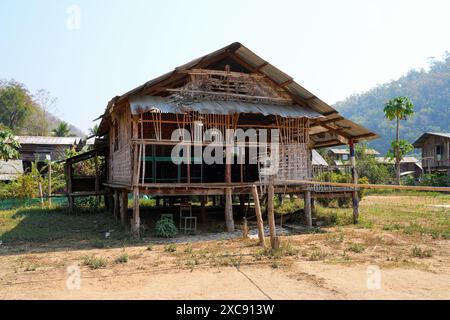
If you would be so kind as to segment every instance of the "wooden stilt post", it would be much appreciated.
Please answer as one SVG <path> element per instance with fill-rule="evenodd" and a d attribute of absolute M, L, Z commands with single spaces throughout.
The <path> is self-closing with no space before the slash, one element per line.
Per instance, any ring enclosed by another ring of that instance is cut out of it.
<path fill-rule="evenodd" d="M 97 194 L 96 198 L 97 204 L 98 206 L 100 203 L 100 197 L 98 194 L 100 190 L 100 184 L 99 173 L 99 169 L 98 156 L 96 152 L 94 158 L 95 176 L 95 191 Z"/>
<path fill-rule="evenodd" d="M 49 160 L 48 165 L 48 205 L 51 206 L 52 206 L 52 167 L 51 160 Z"/>
<path fill-rule="evenodd" d="M 227 232 L 234 232 L 235 230 L 233 215 L 232 200 L 232 189 L 230 188 L 226 188 L 225 191 L 225 218 L 226 222 Z"/>
<path fill-rule="evenodd" d="M 245 212 L 245 200 L 246 198 L 244 194 L 240 194 L 242 195 L 239 195 L 239 204 L 240 202 L 239 212 L 241 216 L 244 216 Z"/>
<path fill-rule="evenodd" d="M 131 230 L 132 234 L 136 237 L 139 237 L 140 231 L 140 208 L 139 199 L 140 201 L 139 187 L 134 187 L 133 190 L 133 218 L 131 226 Z"/>
<path fill-rule="evenodd" d="M 122 225 L 126 225 L 126 221 L 128 208 L 128 193 L 125 191 L 123 191 L 119 193 L 120 203 L 119 202 L 120 210 L 120 217 L 121 223 Z"/>
<path fill-rule="evenodd" d="M 114 198 L 113 211 L 116 222 L 117 221 L 120 219 L 120 205 L 119 192 L 116 190 L 114 190 Z"/>
<path fill-rule="evenodd" d="M 255 208 L 255 212 L 257 220 L 258 233 L 259 243 L 260 246 L 265 247 L 264 228 L 259 199 L 258 190 L 256 185 L 252 185 L 252 195 L 254 203 Z"/>
<path fill-rule="evenodd" d="M 235 229 L 233 216 L 232 195 L 232 188 L 225 188 L 225 215 L 227 230 L 229 232 L 234 232 Z M 226 171 L 225 173 L 226 183 L 232 183 L 231 174 L 232 152 L 231 144 L 232 140 L 231 132 L 228 129 L 226 132 L 226 160 L 225 165 Z"/>
<path fill-rule="evenodd" d="M 140 165 L 141 161 L 140 156 L 140 149 L 142 146 L 138 144 L 135 144 L 133 150 L 133 161 L 134 159 L 133 168 L 133 174 L 132 178 L 133 184 L 133 217 L 131 225 L 131 231 L 134 236 L 137 237 L 139 236 L 140 226 L 140 205 L 139 200 L 140 196 L 139 191 L 139 185 Z M 133 119 L 133 139 L 139 139 L 139 117 L 135 116 Z"/>
<path fill-rule="evenodd" d="M 311 192 L 310 190 L 306 190 L 304 194 L 304 210 L 306 219 L 306 223 L 308 227 L 312 227 L 312 219 L 311 200 Z"/>
<path fill-rule="evenodd" d="M 159 207 L 160 207 L 160 198 L 158 195 L 156 198 L 156 206 Z"/>
<path fill-rule="evenodd" d="M 279 242 L 276 234 L 276 230 L 274 212 L 274 193 L 273 176 L 271 176 L 269 181 L 267 199 L 267 210 L 269 226 L 270 238 L 271 245 L 272 249 L 277 249 L 279 246 Z"/>
<path fill-rule="evenodd" d="M 208 201 L 208 197 L 206 196 L 202 196 L 201 201 L 201 219 L 203 223 L 206 223 L 207 219 L 206 209 L 206 205 Z"/>
<path fill-rule="evenodd" d="M 351 139 L 349 143 L 350 151 L 350 155 L 352 171 L 352 179 L 354 184 L 358 184 L 358 177 L 356 167 L 356 163 L 355 150 L 354 143 Z M 355 189 L 352 193 L 353 216 L 353 221 L 355 225 L 359 222 L 359 198 L 358 191 L 355 187 Z"/>
<path fill-rule="evenodd" d="M 74 198 L 72 195 L 72 164 L 70 163 L 66 163 L 66 169 L 67 189 L 68 201 L 69 207 L 69 211 L 72 212 L 74 211 Z"/>

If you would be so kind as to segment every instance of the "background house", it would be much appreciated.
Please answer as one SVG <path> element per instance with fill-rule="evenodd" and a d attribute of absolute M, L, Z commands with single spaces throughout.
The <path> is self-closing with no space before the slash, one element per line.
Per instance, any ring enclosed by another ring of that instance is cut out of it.
<path fill-rule="evenodd" d="M 74 148 L 79 151 L 85 143 L 81 137 L 63 137 L 41 136 L 16 136 L 17 139 L 21 146 L 19 151 L 21 160 L 23 164 L 23 170 L 27 170 L 31 167 L 31 163 L 37 160 L 39 170 L 43 166 L 48 156 L 50 161 L 56 161 L 64 159 L 66 154 L 66 150 Z M 87 143 L 93 144 L 92 140 Z"/>
<path fill-rule="evenodd" d="M 337 166 L 346 164 L 347 160 L 348 162 L 350 158 L 350 152 L 348 148 L 330 148 L 327 153 L 327 154 L 332 161 L 333 161 L 333 165 L 337 165 Z M 365 154 L 368 155 L 379 156 L 380 154 L 379 152 L 373 149 L 367 148 L 365 150 Z"/>
<path fill-rule="evenodd" d="M 412 174 L 414 178 L 418 178 L 422 175 L 423 171 L 423 168 L 420 161 L 416 158 L 411 156 L 406 156 L 401 160 L 400 164 L 400 168 L 401 176 Z M 384 157 L 377 157 L 376 159 L 379 164 L 389 165 L 391 166 L 395 166 L 395 160 Z"/>
<path fill-rule="evenodd" d="M 450 177 L 450 133 L 438 133 L 428 132 L 430 133 L 425 133 L 412 145 L 416 148 L 420 148 L 422 151 L 422 165 L 426 173 L 439 172 L 446 172 Z"/>

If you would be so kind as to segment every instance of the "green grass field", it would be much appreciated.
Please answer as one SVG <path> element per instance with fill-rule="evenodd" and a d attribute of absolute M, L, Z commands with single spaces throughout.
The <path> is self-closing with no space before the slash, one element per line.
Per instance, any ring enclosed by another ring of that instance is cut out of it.
<path fill-rule="evenodd" d="M 359 225 L 352 226 L 352 208 L 324 207 L 316 204 L 315 215 L 318 220 L 325 222 L 324 227 L 337 225 L 353 228 L 366 228 L 400 232 L 407 234 L 424 234 L 437 238 L 450 239 L 450 195 L 432 194 L 388 193 L 390 194 L 372 194 L 364 198 L 360 205 L 361 216 Z M 34 206 L 4 210 L 0 210 L 0 240 L 5 244 L 18 244 L 22 243 L 41 244 L 48 242 L 62 240 L 73 243 L 85 243 L 94 247 L 101 247 L 121 243 L 128 243 L 133 241 L 128 231 L 114 220 L 110 214 L 101 211 L 88 213 L 71 214 L 64 207 L 42 208 Z M 278 214 L 300 211 L 303 206 L 301 199 L 285 200 L 283 205 L 276 208 Z M 110 231 L 110 237 L 105 240 L 105 234 Z"/>

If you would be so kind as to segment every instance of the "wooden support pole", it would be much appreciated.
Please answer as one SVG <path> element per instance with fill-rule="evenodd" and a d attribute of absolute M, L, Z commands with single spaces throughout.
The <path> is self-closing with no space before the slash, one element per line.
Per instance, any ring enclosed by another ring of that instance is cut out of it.
<path fill-rule="evenodd" d="M 233 215 L 232 198 L 232 189 L 230 188 L 226 188 L 225 191 L 225 218 L 226 222 L 227 232 L 234 232 L 235 230 Z"/>
<path fill-rule="evenodd" d="M 208 201 L 208 196 L 204 196 L 206 195 L 202 196 L 201 197 L 201 219 L 203 223 L 206 223 L 207 219 L 206 209 L 206 205 Z"/>
<path fill-rule="evenodd" d="M 51 206 L 52 206 L 52 171 L 52 165 L 50 160 L 48 163 L 48 205 Z"/>
<path fill-rule="evenodd" d="M 273 177 L 270 177 L 269 186 L 268 184 L 267 205 L 267 209 L 269 228 L 270 236 L 271 248 L 276 250 L 279 246 L 279 242 L 276 233 L 276 229 L 274 213 L 274 196 L 275 196 L 274 192 Z"/>
<path fill-rule="evenodd" d="M 120 193 L 120 205 L 119 203 L 120 209 L 120 216 L 121 224 L 124 225 L 126 224 L 127 213 L 128 209 L 128 193 L 123 191 L 121 192 Z"/>
<path fill-rule="evenodd" d="M 245 205 L 246 195 L 242 194 L 240 195 L 239 196 L 239 205 L 240 203 L 239 212 L 242 217 L 243 216 L 245 215 Z"/>
<path fill-rule="evenodd" d="M 352 176 L 353 184 L 358 184 L 358 177 L 356 168 L 356 164 L 355 149 L 354 144 L 352 140 L 351 139 L 349 143 L 350 151 L 350 155 L 352 171 Z M 359 195 L 357 190 L 356 187 L 352 193 L 353 216 L 353 221 L 356 225 L 359 221 Z"/>
<path fill-rule="evenodd" d="M 114 192 L 114 197 L 113 212 L 115 220 L 118 221 L 120 218 L 120 204 L 119 193 L 116 189 Z"/>
<path fill-rule="evenodd" d="M 306 223 L 308 227 L 312 227 L 312 217 L 311 198 L 311 192 L 312 191 L 308 190 L 304 193 L 304 209 L 306 221 Z"/>
<path fill-rule="evenodd" d="M 98 156 L 96 152 L 94 158 L 95 176 L 95 192 L 97 192 L 97 194 L 100 190 L 99 169 L 98 158 Z M 96 197 L 97 203 L 98 206 L 100 202 L 100 196 L 98 196 Z"/>
<path fill-rule="evenodd" d="M 257 224 L 259 241 L 259 245 L 263 247 L 265 247 L 264 228 L 262 215 L 260 205 L 259 199 L 258 190 L 256 185 L 252 185 L 252 195 L 254 203 L 255 208 L 255 212 L 257 220 Z"/>
<path fill-rule="evenodd" d="M 74 211 L 74 198 L 72 195 L 72 164 L 66 164 L 66 173 L 67 187 L 68 201 L 69 207 L 69 211 L 72 212 Z"/>
<path fill-rule="evenodd" d="M 131 231 L 134 237 L 139 237 L 140 231 L 140 205 L 139 201 L 140 199 L 139 190 L 139 186 L 138 188 L 137 186 L 133 188 L 133 217 L 131 227 Z"/>
<path fill-rule="evenodd" d="M 232 196 L 232 188 L 225 188 L 225 215 L 227 230 L 229 232 L 234 232 L 235 230 L 233 215 Z M 225 170 L 226 168 L 225 177 L 226 183 L 231 183 L 231 173 L 232 153 L 232 149 L 229 142 L 230 142 L 232 138 L 231 134 L 228 129 L 226 132 L 226 140 L 227 144 L 226 149 L 226 155 Z"/>

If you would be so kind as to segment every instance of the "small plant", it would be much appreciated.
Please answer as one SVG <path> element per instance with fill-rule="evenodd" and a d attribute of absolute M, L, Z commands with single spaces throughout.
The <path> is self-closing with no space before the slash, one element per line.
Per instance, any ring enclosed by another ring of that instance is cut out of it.
<path fill-rule="evenodd" d="M 26 272 L 32 272 L 36 271 L 37 267 L 34 265 L 29 265 L 23 270 Z"/>
<path fill-rule="evenodd" d="M 358 243 L 351 243 L 348 248 L 348 252 L 349 251 L 356 253 L 362 253 L 365 249 L 363 245 Z"/>
<path fill-rule="evenodd" d="M 309 258 L 310 261 L 316 261 L 323 260 L 327 255 L 327 253 L 319 249 L 315 249 L 310 255 Z"/>
<path fill-rule="evenodd" d="M 155 229 L 156 235 L 157 237 L 166 238 L 172 238 L 176 236 L 178 232 L 173 220 L 170 218 L 166 217 L 162 217 L 156 224 Z"/>
<path fill-rule="evenodd" d="M 271 266 L 273 269 L 277 269 L 279 267 L 278 263 L 274 261 L 271 265 Z"/>
<path fill-rule="evenodd" d="M 188 245 L 184 251 L 186 253 L 187 253 L 191 254 L 193 250 L 192 245 Z"/>
<path fill-rule="evenodd" d="M 412 256 L 415 257 L 423 259 L 424 258 L 428 258 L 432 257 L 432 251 L 428 249 L 423 249 L 419 247 L 414 247 L 412 250 Z"/>
<path fill-rule="evenodd" d="M 127 253 L 125 252 L 124 252 L 116 259 L 116 263 L 123 264 L 128 262 L 129 261 L 129 257 Z"/>
<path fill-rule="evenodd" d="M 174 243 L 170 243 L 172 244 L 169 244 L 164 247 L 164 251 L 167 252 L 172 253 L 176 252 L 176 245 Z"/>
<path fill-rule="evenodd" d="M 107 263 L 105 259 L 100 257 L 90 256 L 85 256 L 83 259 L 83 264 L 93 270 L 98 269 L 105 268 Z"/>

